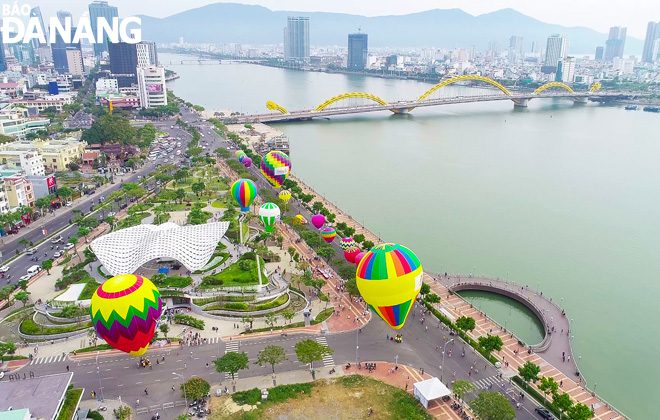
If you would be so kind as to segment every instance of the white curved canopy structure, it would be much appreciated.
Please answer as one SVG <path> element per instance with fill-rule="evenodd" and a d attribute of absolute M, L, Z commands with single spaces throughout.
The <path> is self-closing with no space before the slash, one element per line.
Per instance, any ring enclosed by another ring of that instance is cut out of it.
<path fill-rule="evenodd" d="M 114 276 L 122 274 L 132 274 L 145 263 L 154 259 L 165 257 L 175 259 L 192 271 L 199 270 L 209 261 L 218 243 L 229 227 L 229 222 L 217 222 L 198 225 L 181 226 L 168 222 L 158 226 L 149 224 L 131 227 L 107 234 L 96 239 L 91 244 L 91 248 L 108 271 Z"/>

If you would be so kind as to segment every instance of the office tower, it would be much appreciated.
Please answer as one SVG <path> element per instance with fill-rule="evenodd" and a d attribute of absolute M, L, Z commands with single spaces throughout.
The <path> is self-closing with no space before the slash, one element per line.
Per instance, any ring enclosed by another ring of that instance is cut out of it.
<path fill-rule="evenodd" d="M 627 28 L 623 27 L 611 27 L 609 33 L 608 40 L 606 41 L 605 54 L 605 61 L 612 61 L 616 57 L 622 58 L 623 56 L 626 37 Z"/>
<path fill-rule="evenodd" d="M 107 1 L 97 0 L 90 4 L 89 5 L 89 15 L 91 23 L 92 31 L 96 40 L 98 40 L 98 18 L 105 19 L 108 24 L 112 25 L 113 18 L 118 18 L 118 7 L 110 6 Z M 94 51 L 97 56 L 108 50 L 107 34 L 104 34 L 102 43 L 94 43 Z"/>
<path fill-rule="evenodd" d="M 545 57 L 544 65 L 549 68 L 552 67 L 556 68 L 558 61 L 565 57 L 566 52 L 567 48 L 567 40 L 564 36 L 557 34 L 552 34 L 547 40 L 546 50 Z"/>
<path fill-rule="evenodd" d="M 4 46 L 2 38 L 2 36 L 0 36 L 0 72 L 8 70 L 7 69 L 7 64 L 4 50 Z M 0 22 L 0 27 L 2 24 L 0 20 Z"/>
<path fill-rule="evenodd" d="M 84 68 L 82 54 L 81 50 L 74 48 L 67 48 L 65 53 L 66 53 L 68 73 L 72 75 L 84 75 Z"/>
<path fill-rule="evenodd" d="M 288 17 L 287 22 L 287 26 L 284 30 L 284 50 L 285 60 L 308 64 L 310 56 L 309 29 L 309 17 Z"/>
<path fill-rule="evenodd" d="M 644 46 L 642 57 L 642 62 L 652 63 L 656 60 L 657 56 L 657 51 L 654 55 L 653 51 L 654 47 L 654 42 L 660 38 L 660 22 L 649 22 L 647 28 L 646 36 Z"/>
<path fill-rule="evenodd" d="M 66 53 L 67 48 L 75 48 L 81 50 L 81 42 L 73 43 L 65 43 L 59 31 L 56 31 L 55 42 L 51 45 L 54 67 L 59 73 L 66 73 L 68 70 L 67 58 Z M 65 28 L 65 18 L 71 18 L 71 14 L 66 11 L 57 11 L 57 18 Z M 71 42 L 73 39 L 73 35 L 75 34 L 76 28 L 72 27 L 70 32 Z M 51 32 L 56 29 L 50 28 Z"/>
<path fill-rule="evenodd" d="M 575 69 L 576 61 L 574 57 L 567 57 L 558 61 L 557 65 L 557 69 L 555 77 L 555 81 L 567 83 L 572 83 L 575 78 Z"/>
<path fill-rule="evenodd" d="M 517 56 L 521 56 L 523 50 L 522 46 L 523 42 L 523 37 L 521 36 L 517 36 L 513 35 L 515 36 L 511 36 L 509 49 Z"/>
<path fill-rule="evenodd" d="M 602 61 L 604 57 L 604 47 L 600 46 L 596 48 L 595 56 L 595 60 L 598 61 Z"/>
<path fill-rule="evenodd" d="M 348 69 L 357 70 L 364 70 L 367 64 L 368 46 L 368 35 L 362 33 L 348 34 L 348 63 L 347 65 Z"/>
<path fill-rule="evenodd" d="M 164 68 L 160 67 L 150 66 L 143 68 L 137 68 L 138 92 L 141 108 L 153 108 L 159 106 L 163 106 L 167 105 L 167 93 Z"/>
<path fill-rule="evenodd" d="M 67 18 L 67 17 L 71 19 L 72 17 L 71 13 L 67 11 L 59 10 L 56 15 L 58 20 L 61 22 L 62 26 L 66 25 L 65 24 L 65 18 Z"/>
<path fill-rule="evenodd" d="M 48 40 L 49 36 L 46 28 L 44 24 L 42 15 L 39 6 L 38 6 L 31 9 L 30 14 L 30 18 L 37 18 L 39 22 L 39 25 L 44 34 L 46 40 Z M 43 47 L 47 45 L 47 43 L 42 43 L 36 39 L 32 39 L 31 41 L 33 49 L 38 49 L 39 47 Z"/>
<path fill-rule="evenodd" d="M 155 42 L 145 41 L 136 44 L 137 62 L 137 67 L 142 67 L 157 66 L 158 64 L 156 45 Z"/>
<path fill-rule="evenodd" d="M 108 48 L 110 63 L 110 70 L 113 77 L 117 78 L 120 87 L 129 87 L 133 83 L 137 83 L 136 70 L 138 66 L 137 49 L 137 44 L 131 44 L 123 42 L 119 42 L 117 43 L 108 43 Z"/>

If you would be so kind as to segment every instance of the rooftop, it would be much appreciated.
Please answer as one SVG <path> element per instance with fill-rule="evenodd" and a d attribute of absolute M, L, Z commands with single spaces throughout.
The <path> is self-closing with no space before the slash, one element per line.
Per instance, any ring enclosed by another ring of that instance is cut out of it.
<path fill-rule="evenodd" d="M 29 411 L 27 408 L 23 408 L 25 409 L 22 409 L 7 411 L 0 412 L 0 420 L 24 420 Z"/>
<path fill-rule="evenodd" d="M 72 379 L 74 373 L 63 373 L 59 374 L 37 377 L 30 379 L 10 381 L 4 379 L 0 384 L 0 411 L 6 411 L 11 407 L 15 410 L 21 408 L 29 408 L 33 418 L 53 419 L 65 395 L 66 390 Z"/>

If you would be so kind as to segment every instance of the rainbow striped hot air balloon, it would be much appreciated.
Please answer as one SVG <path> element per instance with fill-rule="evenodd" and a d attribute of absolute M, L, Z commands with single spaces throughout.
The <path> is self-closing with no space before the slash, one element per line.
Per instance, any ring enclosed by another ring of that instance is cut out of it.
<path fill-rule="evenodd" d="M 422 267 L 418 258 L 410 249 L 398 244 L 381 244 L 368 251 L 360 261 L 357 269 L 356 278 L 358 288 L 363 298 L 382 319 L 394 329 L 400 329 L 404 324 L 417 296 L 421 289 L 422 281 Z"/>
<path fill-rule="evenodd" d="M 276 188 L 280 188 L 290 172 L 291 168 L 291 162 L 289 158 L 285 153 L 278 151 L 271 151 L 265 156 L 263 158 L 261 162 L 261 171 L 265 178 Z"/>
<path fill-rule="evenodd" d="M 352 237 L 348 237 L 346 238 L 342 238 L 339 243 L 340 248 L 344 251 L 346 251 L 352 248 L 356 248 L 357 246 L 356 242 L 354 241 Z"/>
<path fill-rule="evenodd" d="M 241 211 L 245 212 L 249 211 L 249 207 L 252 202 L 257 194 L 257 187 L 255 183 L 251 180 L 247 179 L 240 179 L 234 183 L 231 188 L 231 193 L 234 198 L 241 208 Z"/>
<path fill-rule="evenodd" d="M 264 224 L 266 232 L 272 232 L 274 228 L 276 220 L 279 220 L 281 213 L 279 208 L 276 204 L 268 202 L 262 205 L 259 210 L 259 218 Z"/>
<path fill-rule="evenodd" d="M 334 239 L 336 236 L 336 232 L 334 228 L 328 226 L 321 229 L 321 235 L 323 238 L 327 243 L 331 243 Z"/>
<path fill-rule="evenodd" d="M 280 192 L 278 196 L 285 204 L 290 200 L 291 196 L 291 192 L 287 190 L 284 190 Z"/>
<path fill-rule="evenodd" d="M 242 155 L 245 155 L 245 152 L 244 151 L 239 149 L 235 153 L 235 157 L 238 158 Z"/>
<path fill-rule="evenodd" d="M 159 291 L 149 279 L 136 275 L 125 274 L 111 278 L 98 287 L 91 299 L 90 312 L 97 335 L 113 347 L 134 356 L 139 356 L 145 353 L 154 334 L 155 328 L 162 311 L 162 304 Z"/>

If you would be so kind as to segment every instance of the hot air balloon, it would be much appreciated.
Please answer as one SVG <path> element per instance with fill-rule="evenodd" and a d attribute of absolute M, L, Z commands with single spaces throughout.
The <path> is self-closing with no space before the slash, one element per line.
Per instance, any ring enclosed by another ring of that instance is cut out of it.
<path fill-rule="evenodd" d="M 334 239 L 336 236 L 336 232 L 334 228 L 328 226 L 321 229 L 321 235 L 323 238 L 327 243 L 331 243 Z"/>
<path fill-rule="evenodd" d="M 278 196 L 285 204 L 290 200 L 291 196 L 291 192 L 287 190 L 284 190 L 280 192 Z"/>
<path fill-rule="evenodd" d="M 324 225 L 326 220 L 325 216 L 321 214 L 317 214 L 317 215 L 312 216 L 311 220 L 313 225 L 317 228 L 319 229 Z"/>
<path fill-rule="evenodd" d="M 245 153 L 244 151 L 239 149 L 235 153 L 236 158 L 238 158 L 242 155 L 246 154 Z"/>
<path fill-rule="evenodd" d="M 294 224 L 302 224 L 304 217 L 301 215 L 299 214 L 294 217 Z"/>
<path fill-rule="evenodd" d="M 400 244 L 380 244 L 368 251 L 360 261 L 357 269 L 356 278 L 358 288 L 366 303 L 393 329 L 399 329 L 403 326 L 421 288 L 422 282 L 422 266 L 417 256 L 409 249 Z"/>
<path fill-rule="evenodd" d="M 351 248 L 356 248 L 357 246 L 356 242 L 354 241 L 352 237 L 348 237 L 346 238 L 342 238 L 339 243 L 340 248 L 344 251 L 346 251 L 350 249 Z"/>
<path fill-rule="evenodd" d="M 360 252 L 359 252 L 355 255 L 354 262 L 358 266 L 361 260 L 366 254 L 366 252 L 362 252 L 364 251 Z"/>
<path fill-rule="evenodd" d="M 249 168 L 252 164 L 252 159 L 249 157 L 247 156 L 243 159 L 242 164 L 246 167 L 244 168 Z"/>
<path fill-rule="evenodd" d="M 360 252 L 360 250 L 356 247 L 355 247 L 347 249 L 344 253 L 344 256 L 347 261 L 351 263 L 355 263 L 355 259 L 356 257 Z"/>
<path fill-rule="evenodd" d="M 238 156 L 238 160 L 241 164 L 244 160 L 244 159 L 248 157 L 246 154 L 242 154 Z"/>
<path fill-rule="evenodd" d="M 145 353 L 155 332 L 156 324 L 161 315 L 162 309 L 162 303 L 159 291 L 149 279 L 136 275 L 127 274 L 110 278 L 97 288 L 91 299 L 90 312 L 97 335 L 113 347 L 134 356 L 140 356 Z"/>
<path fill-rule="evenodd" d="M 241 208 L 241 211 L 245 212 L 249 211 L 249 207 L 252 202 L 257 194 L 257 187 L 255 183 L 251 180 L 247 179 L 240 179 L 234 183 L 231 188 L 231 193 Z"/>
<path fill-rule="evenodd" d="M 272 232 L 276 221 L 279 220 L 281 213 L 279 208 L 276 204 L 268 202 L 262 205 L 259 210 L 259 217 L 264 224 L 266 232 Z"/>
<path fill-rule="evenodd" d="M 290 172 L 291 168 L 291 162 L 288 156 L 282 152 L 278 151 L 271 151 L 265 156 L 263 158 L 261 162 L 261 171 L 265 178 L 276 188 L 280 188 Z"/>

